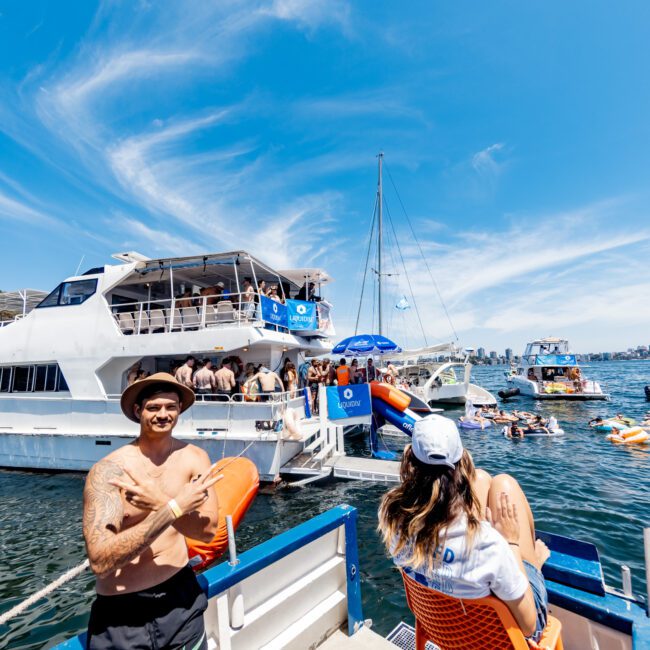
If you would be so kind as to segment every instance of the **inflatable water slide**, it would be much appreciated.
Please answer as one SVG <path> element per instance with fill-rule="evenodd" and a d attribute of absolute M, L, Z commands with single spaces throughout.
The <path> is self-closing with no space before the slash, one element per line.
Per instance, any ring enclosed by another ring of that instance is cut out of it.
<path fill-rule="evenodd" d="M 398 456 L 388 449 L 378 434 L 378 430 L 387 423 L 391 424 L 407 435 L 411 437 L 415 422 L 433 411 L 421 400 L 406 391 L 385 383 L 371 382 L 370 387 L 373 413 L 370 434 L 370 440 L 371 450 L 374 457 L 386 460 L 393 460 Z"/>

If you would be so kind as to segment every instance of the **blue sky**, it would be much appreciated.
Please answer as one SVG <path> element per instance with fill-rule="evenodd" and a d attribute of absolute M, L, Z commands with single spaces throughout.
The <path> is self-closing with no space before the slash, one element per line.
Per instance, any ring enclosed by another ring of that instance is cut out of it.
<path fill-rule="evenodd" d="M 342 336 L 353 327 L 376 184 L 376 155 L 381 149 L 463 345 L 520 349 L 528 338 L 566 334 L 577 351 L 617 349 L 650 342 L 649 218 L 650 5 L 643 2 L 469 2 L 351 3 L 334 0 L 185 2 L 60 2 L 0 2 L 0 230 L 3 241 L 1 288 L 50 288 L 78 268 L 105 264 L 116 250 L 137 250 L 152 257 L 244 248 L 277 266 L 324 266 L 336 279 L 328 290 Z M 450 328 L 388 177 L 386 199 L 429 343 L 450 338 Z M 392 308 L 402 294 L 409 294 L 398 253 L 392 252 L 397 274 L 388 278 L 386 319 L 394 338 L 407 345 L 422 344 L 414 308 L 400 314 Z"/>

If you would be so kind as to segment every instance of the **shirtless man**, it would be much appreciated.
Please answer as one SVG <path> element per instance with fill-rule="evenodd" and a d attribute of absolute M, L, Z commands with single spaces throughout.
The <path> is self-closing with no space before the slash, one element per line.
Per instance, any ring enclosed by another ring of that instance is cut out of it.
<path fill-rule="evenodd" d="M 255 296 L 255 291 L 252 284 L 252 279 L 249 277 L 245 277 L 243 284 L 243 293 L 241 297 L 241 309 L 246 318 L 252 318 L 255 312 L 255 304 L 254 300 Z"/>
<path fill-rule="evenodd" d="M 122 395 L 121 406 L 125 416 L 141 425 L 139 437 L 133 442 L 114 451 L 91 468 L 84 487 L 83 531 L 90 566 L 96 576 L 96 599 L 91 608 L 86 647 L 90 650 L 144 648 L 207 648 L 203 619 L 207 599 L 189 566 L 185 536 L 208 543 L 214 537 L 218 524 L 218 502 L 213 486 L 220 477 L 214 476 L 208 455 L 196 446 L 173 439 L 172 433 L 180 414 L 194 403 L 194 393 L 166 373 L 158 373 L 127 388 Z"/>
<path fill-rule="evenodd" d="M 259 371 L 254 377 L 254 380 L 258 380 L 261 388 L 262 393 L 259 397 L 262 402 L 268 401 L 272 397 L 271 393 L 275 392 L 276 382 L 279 386 L 281 391 L 284 391 L 284 386 L 282 381 L 278 375 L 262 365 Z"/>
<path fill-rule="evenodd" d="M 196 389 L 196 393 L 202 395 L 209 395 L 215 392 L 216 384 L 215 376 L 212 367 L 212 360 L 205 358 L 202 363 L 202 367 L 194 374 L 194 384 Z M 209 398 L 203 397 L 204 400 Z"/>
<path fill-rule="evenodd" d="M 175 379 L 184 386 L 193 389 L 195 386 L 193 379 L 193 369 L 195 361 L 193 357 L 189 356 L 185 359 L 185 363 L 176 370 L 175 375 Z"/>
<path fill-rule="evenodd" d="M 216 385 L 216 394 L 230 396 L 236 385 L 236 382 L 234 373 L 229 362 L 224 362 L 219 370 L 217 370 L 214 374 Z"/>

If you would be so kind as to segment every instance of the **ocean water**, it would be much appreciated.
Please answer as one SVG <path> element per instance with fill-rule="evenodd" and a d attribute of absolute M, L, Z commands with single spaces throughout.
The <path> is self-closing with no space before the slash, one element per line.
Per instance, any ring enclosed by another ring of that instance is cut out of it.
<path fill-rule="evenodd" d="M 555 415 L 567 434 L 558 438 L 509 441 L 495 431 L 461 433 L 477 465 L 493 473 L 510 472 L 520 481 L 531 503 L 538 528 L 583 539 L 598 545 L 608 585 L 620 586 L 620 564 L 631 566 L 635 593 L 645 594 L 642 528 L 650 525 L 650 447 L 617 447 L 586 426 L 587 421 L 599 414 L 612 415 L 620 411 L 639 420 L 650 407 L 644 398 L 643 386 L 650 383 L 650 362 L 602 362 L 585 367 L 584 374 L 601 381 L 612 397 L 612 402 L 538 403 L 521 398 L 509 401 L 509 407 Z M 4 612 L 85 558 L 81 530 L 81 500 L 84 476 L 77 474 L 38 474 L 0 471 L 0 612 Z M 386 633 L 401 620 L 411 620 L 399 576 L 387 558 L 376 534 L 376 511 L 386 485 L 356 482 L 334 482 L 298 490 L 259 495 L 237 533 L 238 547 L 242 551 L 337 504 L 348 503 L 359 509 L 359 533 L 364 617 L 374 619 L 376 631 Z M 84 629 L 93 595 L 93 578 L 87 572 L 0 629 L 0 648 L 29 649 L 49 647 Z M 475 367 L 472 380 L 494 392 L 505 386 L 504 367 Z M 354 437 L 348 443 L 348 451 L 357 455 L 369 454 L 366 441 Z M 391 437 L 388 444 L 398 450 L 405 440 Z M 455 418 L 460 411 L 448 411 Z"/>

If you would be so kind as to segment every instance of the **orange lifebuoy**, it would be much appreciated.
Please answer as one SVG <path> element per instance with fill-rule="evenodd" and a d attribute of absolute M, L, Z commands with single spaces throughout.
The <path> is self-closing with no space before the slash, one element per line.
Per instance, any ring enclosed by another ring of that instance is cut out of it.
<path fill-rule="evenodd" d="M 255 464 L 249 459 L 242 457 L 236 458 L 224 458 L 216 465 L 215 472 L 224 475 L 224 478 L 217 482 L 214 487 L 218 496 L 219 518 L 217 532 L 211 541 L 207 542 L 186 538 L 189 558 L 195 558 L 191 563 L 196 572 L 207 567 L 220 557 L 228 545 L 226 522 L 225 516 L 231 514 L 235 530 L 257 494 L 259 483 L 259 475 Z"/>
<path fill-rule="evenodd" d="M 404 411 L 410 404 L 412 398 L 394 386 L 384 383 L 374 381 L 370 383 L 370 388 L 372 397 L 376 397 L 383 400 L 400 411 Z"/>

